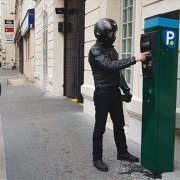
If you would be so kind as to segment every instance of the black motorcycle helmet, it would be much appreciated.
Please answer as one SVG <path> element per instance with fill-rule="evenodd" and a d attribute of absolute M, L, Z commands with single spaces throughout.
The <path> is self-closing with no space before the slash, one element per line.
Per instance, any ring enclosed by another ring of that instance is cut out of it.
<path fill-rule="evenodd" d="M 94 28 L 94 32 L 95 36 L 98 40 L 99 41 L 107 45 L 111 45 L 115 42 L 116 38 L 116 32 L 118 29 L 117 25 L 115 21 L 111 19 L 104 18 L 99 20 L 98 20 L 95 25 Z"/>

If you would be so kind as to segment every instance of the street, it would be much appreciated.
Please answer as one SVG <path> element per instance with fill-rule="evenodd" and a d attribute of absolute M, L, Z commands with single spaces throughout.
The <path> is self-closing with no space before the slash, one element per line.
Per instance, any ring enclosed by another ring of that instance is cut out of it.
<path fill-rule="evenodd" d="M 148 173 L 139 164 L 135 164 L 116 160 L 116 149 L 113 137 L 113 132 L 110 128 L 106 128 L 104 139 L 104 160 L 107 164 L 110 170 L 106 173 L 98 171 L 92 164 L 92 135 L 94 124 L 94 119 L 83 113 L 83 107 L 76 103 L 65 97 L 53 97 L 48 91 L 37 85 L 25 83 L 16 87 L 15 85 L 7 86 L 8 79 L 25 78 L 16 71 L 3 70 L 0 80 L 2 87 L 2 95 L 0 98 L 0 111 L 1 115 L 0 124 L 0 151 L 1 149 L 0 158 L 1 161 L 0 166 L 0 180 L 58 180 L 115 180 L 119 179 L 131 180 L 140 179 L 144 180 L 159 179 L 157 178 L 164 179 L 178 180 L 180 175 L 180 164 L 175 162 L 175 172 L 171 173 L 165 173 L 161 176 L 153 176 Z M 127 138 L 128 147 L 131 153 L 140 157 L 140 146 Z"/>

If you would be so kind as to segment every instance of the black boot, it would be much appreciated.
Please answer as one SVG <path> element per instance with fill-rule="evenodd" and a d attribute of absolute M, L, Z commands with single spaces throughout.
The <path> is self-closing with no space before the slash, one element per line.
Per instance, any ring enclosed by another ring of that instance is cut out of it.
<path fill-rule="evenodd" d="M 132 155 L 128 152 L 129 153 L 127 153 L 124 155 L 122 155 L 118 154 L 117 156 L 117 160 L 123 160 L 131 162 L 139 162 L 139 158 Z"/>
<path fill-rule="evenodd" d="M 108 167 L 107 166 L 102 160 L 93 160 L 93 163 L 96 168 L 100 171 L 107 172 L 108 171 Z"/>

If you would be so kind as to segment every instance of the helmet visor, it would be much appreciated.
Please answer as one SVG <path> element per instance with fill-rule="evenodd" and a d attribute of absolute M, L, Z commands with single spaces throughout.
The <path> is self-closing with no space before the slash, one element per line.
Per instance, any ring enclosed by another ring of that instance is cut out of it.
<path fill-rule="evenodd" d="M 115 32 L 113 31 L 109 32 L 108 33 L 107 35 L 109 38 L 116 37 L 116 30 Z"/>

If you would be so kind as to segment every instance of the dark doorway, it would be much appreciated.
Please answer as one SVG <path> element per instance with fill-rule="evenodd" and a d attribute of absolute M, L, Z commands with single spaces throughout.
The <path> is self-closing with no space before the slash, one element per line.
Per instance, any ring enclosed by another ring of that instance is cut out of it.
<path fill-rule="evenodd" d="M 24 71 L 24 66 L 23 53 L 23 39 L 22 37 L 18 43 L 19 45 L 19 59 L 20 57 L 19 62 L 19 71 L 22 75 Z"/>
<path fill-rule="evenodd" d="M 84 79 L 84 42 L 85 12 L 85 1 L 83 0 L 69 0 L 65 1 L 65 53 L 64 62 L 65 66 L 64 83 L 64 95 L 71 98 L 75 98 L 78 99 L 78 102 L 82 102 L 83 100 L 82 96 L 80 92 L 80 88 L 83 83 Z"/>

